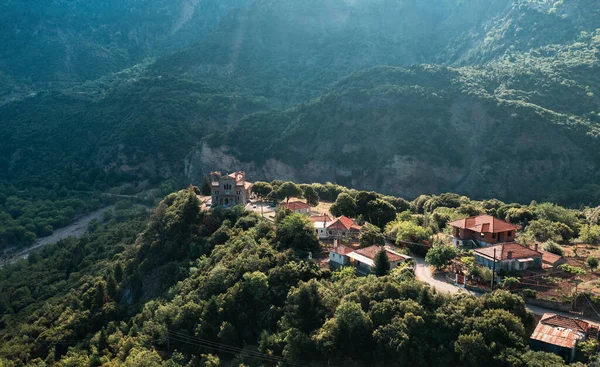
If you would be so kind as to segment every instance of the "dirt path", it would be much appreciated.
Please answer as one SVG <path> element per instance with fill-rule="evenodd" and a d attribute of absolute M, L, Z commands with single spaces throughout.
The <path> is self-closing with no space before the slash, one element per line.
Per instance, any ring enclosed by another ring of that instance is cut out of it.
<path fill-rule="evenodd" d="M 7 264 L 11 264 L 22 258 L 26 258 L 31 251 L 66 238 L 71 236 L 76 237 L 80 236 L 86 233 L 90 222 L 95 219 L 100 220 L 105 212 L 113 209 L 115 207 L 111 205 L 88 214 L 80 218 L 68 226 L 55 230 L 51 235 L 37 239 L 34 244 L 29 247 L 23 249 L 19 249 L 12 253 L 10 249 L 5 250 L 0 261 L 0 267 L 1 267 Z"/>

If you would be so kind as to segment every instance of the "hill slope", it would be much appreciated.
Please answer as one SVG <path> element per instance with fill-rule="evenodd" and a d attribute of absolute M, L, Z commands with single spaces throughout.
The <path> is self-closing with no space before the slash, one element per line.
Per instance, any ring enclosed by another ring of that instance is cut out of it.
<path fill-rule="evenodd" d="M 227 170 L 243 166 L 251 176 L 270 178 L 288 178 L 300 181 L 330 181 L 413 197 L 422 192 L 455 191 L 479 197 L 487 195 L 516 200 L 529 200 L 559 188 L 572 188 L 582 183 L 597 180 L 598 152 L 597 140 L 590 135 L 596 126 L 579 118 L 558 113 L 529 103 L 504 99 L 485 93 L 485 89 L 465 88 L 471 75 L 469 69 L 452 69 L 440 67 L 388 68 L 383 67 L 356 73 L 342 80 L 327 93 L 311 103 L 282 112 L 259 113 L 246 118 L 223 133 L 215 136 L 198 149 L 190 164 L 198 169 L 226 165 Z"/>
<path fill-rule="evenodd" d="M 0 72 L 17 84 L 28 84 L 33 90 L 37 86 L 50 87 L 71 86 L 77 82 L 98 78 L 108 73 L 120 71 L 148 57 L 155 56 L 184 47 L 199 40 L 214 28 L 228 11 L 247 4 L 248 0 L 178 0 L 174 1 L 154 0 L 128 0 L 84 1 L 76 0 L 60 1 L 56 0 L 27 2 L 2 0 L 0 4 L 0 41 L 3 46 L 0 52 Z M 3 92 L 8 94 L 15 89 L 8 82 L 0 88 L 0 98 Z"/>

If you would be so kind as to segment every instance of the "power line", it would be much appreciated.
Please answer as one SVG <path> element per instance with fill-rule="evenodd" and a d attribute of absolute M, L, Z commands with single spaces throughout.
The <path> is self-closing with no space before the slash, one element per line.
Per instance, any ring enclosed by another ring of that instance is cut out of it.
<path fill-rule="evenodd" d="M 186 334 L 169 331 L 169 333 L 173 339 L 173 340 L 198 346 L 212 348 L 217 348 L 221 351 L 234 354 L 244 354 L 248 356 L 265 360 L 272 362 L 282 362 L 292 366 L 305 367 L 317 367 L 322 365 L 314 364 L 304 364 L 290 361 L 282 357 L 268 354 L 256 351 L 246 350 L 242 348 L 211 341 L 197 337 L 193 337 Z"/>

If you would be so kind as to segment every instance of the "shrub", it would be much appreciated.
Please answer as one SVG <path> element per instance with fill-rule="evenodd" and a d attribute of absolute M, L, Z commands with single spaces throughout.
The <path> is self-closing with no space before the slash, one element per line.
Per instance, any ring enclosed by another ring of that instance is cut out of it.
<path fill-rule="evenodd" d="M 555 242 L 551 240 L 546 242 L 543 246 L 543 250 L 560 256 L 563 256 L 563 250 L 561 246 Z"/>
<path fill-rule="evenodd" d="M 537 294 L 537 291 L 532 289 L 523 289 L 521 292 L 522 297 L 527 298 L 536 298 Z"/>

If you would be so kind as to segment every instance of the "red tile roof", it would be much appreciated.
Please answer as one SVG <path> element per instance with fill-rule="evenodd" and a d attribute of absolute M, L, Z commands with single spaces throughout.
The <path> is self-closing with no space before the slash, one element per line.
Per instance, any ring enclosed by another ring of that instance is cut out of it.
<path fill-rule="evenodd" d="M 374 260 L 376 255 L 380 251 L 382 247 L 380 246 L 374 245 L 369 247 L 357 250 L 355 252 L 372 260 Z M 406 258 L 386 248 L 387 253 L 389 261 L 393 262 L 405 260 Z"/>
<path fill-rule="evenodd" d="M 497 250 L 495 255 L 497 260 L 507 260 L 509 252 L 512 252 L 512 258 L 517 259 L 534 257 L 540 257 L 542 254 L 538 251 L 529 248 L 516 243 L 512 243 L 508 244 L 502 244 L 494 246 L 487 247 L 475 249 L 474 252 L 488 257 L 493 258 L 494 254 L 494 250 Z"/>
<path fill-rule="evenodd" d="M 562 257 L 560 256 L 550 252 L 542 250 L 538 251 L 542 254 L 542 261 L 545 263 L 552 264 L 552 265 L 560 261 L 561 259 L 567 261 Z"/>
<path fill-rule="evenodd" d="M 309 209 L 312 207 L 308 204 L 303 202 L 298 201 L 294 201 L 294 202 L 285 203 L 281 204 L 281 207 L 286 208 L 293 211 L 298 210 Z"/>
<path fill-rule="evenodd" d="M 338 246 L 331 249 L 330 251 L 341 255 L 346 255 L 354 251 L 355 250 L 351 248 L 343 245 L 338 245 Z"/>
<path fill-rule="evenodd" d="M 325 214 L 321 215 L 310 216 L 311 221 L 316 222 L 328 222 L 332 221 L 332 219 L 329 215 Z"/>
<path fill-rule="evenodd" d="M 496 233 L 519 230 L 519 226 L 510 223 L 490 215 L 481 215 L 479 216 L 466 218 L 454 221 L 449 223 L 450 226 L 466 229 L 476 232 L 483 233 Z"/>
<path fill-rule="evenodd" d="M 590 326 L 587 322 L 559 315 L 547 313 L 542 316 L 542 318 L 531 336 L 531 339 L 558 346 L 571 349 L 574 348 L 577 343 L 585 337 Z"/>
<path fill-rule="evenodd" d="M 349 230 L 355 230 L 359 231 L 362 227 L 356 224 L 355 224 L 353 220 L 347 217 L 343 216 L 342 216 L 332 221 L 334 222 L 327 226 L 328 229 Z"/>

